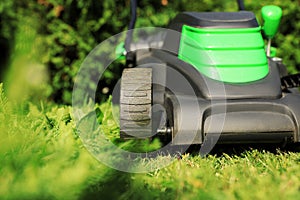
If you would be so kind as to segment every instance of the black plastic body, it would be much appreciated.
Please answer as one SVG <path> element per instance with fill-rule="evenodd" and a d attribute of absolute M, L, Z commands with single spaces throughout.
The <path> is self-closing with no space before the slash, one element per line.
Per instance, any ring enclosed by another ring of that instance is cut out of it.
<path fill-rule="evenodd" d="M 225 83 L 208 78 L 201 74 L 191 65 L 180 60 L 174 52 L 178 52 L 178 47 L 180 39 L 180 35 L 167 34 L 161 38 L 164 50 L 153 49 L 137 51 L 137 66 L 148 67 L 153 68 L 153 76 L 154 82 L 164 86 L 173 85 L 172 90 L 155 85 L 153 85 L 153 104 L 159 104 L 165 107 L 167 116 L 166 125 L 172 128 L 172 143 L 176 145 L 202 144 L 206 141 L 217 141 L 221 143 L 255 143 L 300 142 L 300 94 L 298 90 L 290 89 L 281 90 L 281 77 L 286 76 L 286 70 L 280 59 L 275 59 L 269 58 L 269 74 L 264 78 L 255 82 L 240 84 L 231 84 Z M 258 26 L 254 15 L 248 12 L 241 11 L 234 14 L 214 13 L 183 13 L 177 16 L 170 24 L 170 28 L 174 30 L 180 31 L 183 24 L 187 23 L 194 26 L 219 27 L 253 27 Z M 190 85 L 193 90 L 188 90 L 180 81 L 180 76 L 176 77 L 172 71 L 176 71 L 184 77 Z"/>
<path fill-rule="evenodd" d="M 209 28 L 241 28 L 258 27 L 258 24 L 255 16 L 252 12 L 246 11 L 240 11 L 238 12 L 200 12 L 202 13 L 196 12 L 185 12 L 178 14 L 170 24 L 169 27 L 170 28 L 174 30 L 181 31 L 181 28 L 183 24 L 196 27 Z"/>

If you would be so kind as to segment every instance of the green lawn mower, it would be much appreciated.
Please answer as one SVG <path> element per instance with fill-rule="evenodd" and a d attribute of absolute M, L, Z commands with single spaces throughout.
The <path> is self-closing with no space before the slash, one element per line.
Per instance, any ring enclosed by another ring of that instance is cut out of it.
<path fill-rule="evenodd" d="M 227 143 L 300 143 L 300 94 L 298 88 L 300 84 L 300 74 L 288 75 L 287 71 L 280 58 L 276 57 L 271 46 L 271 40 L 277 32 L 282 14 L 281 8 L 274 6 L 266 6 L 262 8 L 262 16 L 264 23 L 260 26 L 253 12 L 245 11 L 243 1 L 238 1 L 239 12 L 187 12 L 179 13 L 170 23 L 164 34 L 159 34 L 144 40 L 143 48 L 134 48 L 132 32 L 128 31 L 124 47 L 126 60 L 126 66 L 122 73 L 120 91 L 120 136 L 125 139 L 136 138 L 149 138 L 158 137 L 174 145 L 179 145 Z M 135 24 L 137 1 L 131 0 L 131 7 L 132 18 L 128 29 L 133 30 Z M 263 36 L 267 39 L 266 46 Z M 154 42 L 157 46 L 153 47 Z"/>

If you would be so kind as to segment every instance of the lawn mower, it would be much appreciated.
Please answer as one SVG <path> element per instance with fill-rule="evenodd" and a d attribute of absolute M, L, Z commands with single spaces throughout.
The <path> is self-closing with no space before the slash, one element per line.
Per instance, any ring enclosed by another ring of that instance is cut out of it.
<path fill-rule="evenodd" d="M 179 13 L 168 25 L 168 31 L 159 37 L 154 37 L 156 44 L 161 44 L 161 48 L 152 48 L 151 43 L 151 38 L 144 43 L 144 49 L 133 49 L 132 32 L 128 31 L 124 47 L 124 53 L 126 60 L 126 66 L 122 72 L 120 91 L 120 137 L 125 139 L 136 138 L 149 138 L 158 137 L 169 142 L 173 145 L 185 145 L 211 143 L 300 143 L 300 94 L 298 88 L 300 84 L 300 74 L 288 75 L 286 68 L 281 59 L 275 56 L 271 46 L 271 41 L 278 29 L 282 15 L 282 10 L 277 6 L 263 6 L 262 11 L 263 25 L 259 24 L 253 12 L 245 11 L 243 0 L 238 2 L 239 12 L 187 12 Z M 136 10 L 137 4 L 136 0 L 131 0 L 131 10 L 132 16 L 128 30 L 133 30 L 136 19 Z"/>

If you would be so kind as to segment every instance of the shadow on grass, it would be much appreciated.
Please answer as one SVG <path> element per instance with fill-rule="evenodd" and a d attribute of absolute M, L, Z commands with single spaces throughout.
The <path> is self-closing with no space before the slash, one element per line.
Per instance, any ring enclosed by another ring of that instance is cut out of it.
<path fill-rule="evenodd" d="M 275 154 L 275 155 L 280 153 L 287 152 L 300 152 L 300 143 L 283 145 L 280 143 L 262 143 L 254 144 L 250 143 L 252 144 L 217 144 L 212 150 L 209 154 L 210 155 L 215 155 L 218 157 L 224 155 L 222 154 L 226 154 L 230 156 L 242 156 L 245 152 L 250 151 L 256 150 L 260 152 L 269 152 Z M 199 149 L 202 147 L 199 145 L 191 145 L 188 149 L 186 153 L 188 153 L 195 156 L 199 153 Z"/>
<path fill-rule="evenodd" d="M 103 177 L 94 183 L 93 184 L 89 184 L 85 191 L 82 194 L 79 199 L 81 200 L 92 199 L 117 199 L 128 191 L 131 187 L 131 174 L 114 170 L 110 170 L 109 172 L 105 174 L 104 179 Z"/>

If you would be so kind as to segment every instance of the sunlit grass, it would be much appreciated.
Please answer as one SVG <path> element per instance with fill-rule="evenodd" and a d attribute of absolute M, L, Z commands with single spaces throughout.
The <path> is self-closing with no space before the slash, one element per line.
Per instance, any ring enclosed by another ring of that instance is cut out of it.
<path fill-rule="evenodd" d="M 240 155 L 230 155 L 224 154 L 220 156 L 209 155 L 203 158 L 197 155 L 184 154 L 181 158 L 166 156 L 162 156 L 152 159 L 153 164 L 158 164 L 167 160 L 174 160 L 169 166 L 149 173 L 133 174 L 118 171 L 109 168 L 94 159 L 83 146 L 76 133 L 75 125 L 70 113 L 71 109 L 67 106 L 43 105 L 28 103 L 17 104 L 7 99 L 1 93 L 0 104 L 0 129 L 1 133 L 0 142 L 0 199 L 85 199 L 89 198 L 134 199 L 297 199 L 300 194 L 300 153 L 273 153 L 255 150 L 245 152 Z M 110 107 L 103 105 L 101 110 L 106 109 L 107 115 L 111 112 Z M 103 117 L 102 124 L 110 124 L 108 117 Z"/>
<path fill-rule="evenodd" d="M 0 103 L 1 115 L 0 129 L 1 133 L 0 146 L 0 161 L 1 165 L 0 170 L 0 199 L 6 198 L 11 199 L 44 199 L 42 198 L 69 199 L 76 198 L 86 186 L 86 182 L 100 165 L 85 151 L 75 134 L 73 124 L 70 120 L 70 107 L 51 107 L 47 113 L 35 105 L 28 103 L 24 103 L 21 105 L 16 105 L 6 100 L 2 94 Z"/>

